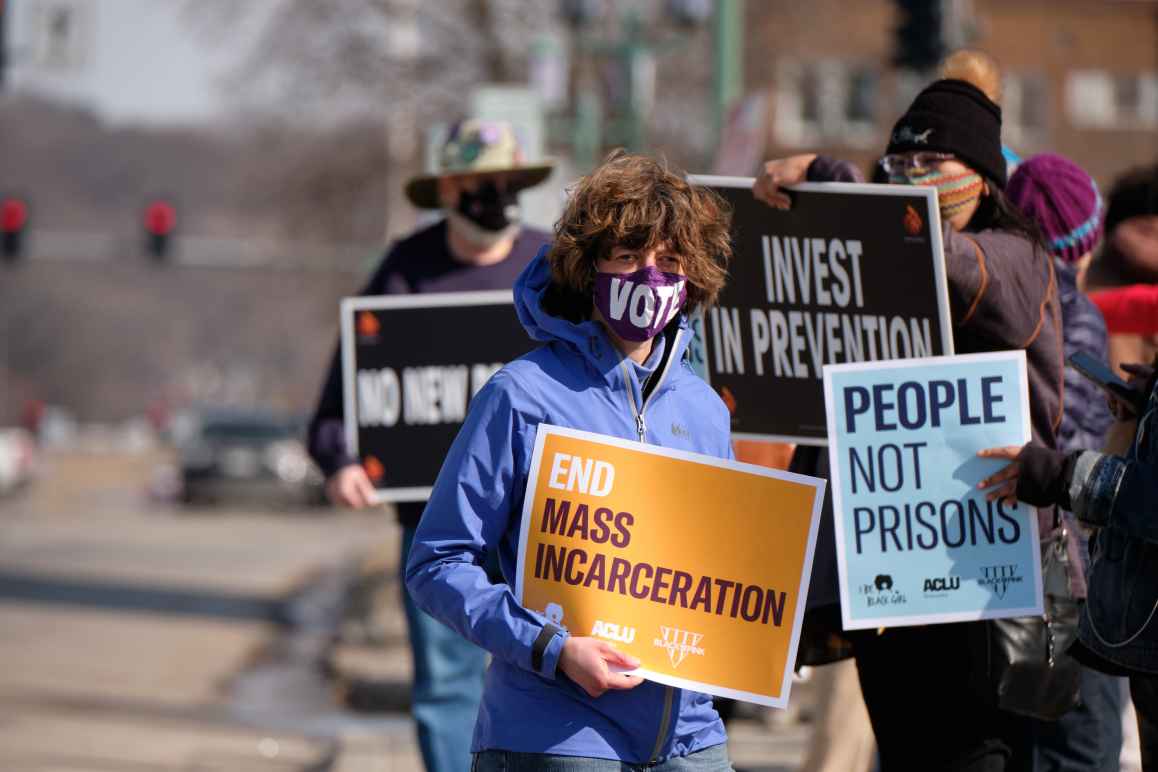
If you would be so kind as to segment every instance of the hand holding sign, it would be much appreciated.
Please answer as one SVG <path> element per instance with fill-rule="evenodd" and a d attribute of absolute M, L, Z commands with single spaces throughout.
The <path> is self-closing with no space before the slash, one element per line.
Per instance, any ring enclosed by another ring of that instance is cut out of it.
<path fill-rule="evenodd" d="M 634 688 L 644 680 L 641 676 L 618 672 L 612 668 L 633 669 L 640 667 L 639 660 L 616 649 L 613 644 L 590 637 L 567 637 L 559 661 L 559 666 L 567 676 L 592 697 L 598 697 L 610 689 L 624 690 Z"/>
<path fill-rule="evenodd" d="M 1019 499 L 1035 506 L 1044 507 L 1058 505 L 1068 509 L 1070 505 L 1066 490 L 1073 469 L 1067 462 L 1067 453 L 1031 444 L 1026 445 L 992 448 L 979 451 L 977 455 L 984 458 L 1006 459 L 1013 462 L 980 482 L 978 488 L 983 489 L 998 486 L 987 494 L 987 499 L 991 501 L 1001 498 L 1011 504 Z"/>
<path fill-rule="evenodd" d="M 808 169 L 817 154 L 804 154 L 766 162 L 761 173 L 757 178 L 753 186 L 753 195 L 759 200 L 777 209 L 788 210 L 791 206 L 791 199 L 781 188 L 806 182 Z"/>
<path fill-rule="evenodd" d="M 983 458 L 1004 459 L 1011 462 L 1008 466 L 1004 467 L 997 472 L 979 482 L 977 487 L 981 489 L 994 488 L 985 494 L 988 501 L 1002 500 L 1009 505 L 1013 504 L 1016 500 L 1016 489 L 1019 471 L 1017 459 L 1024 446 L 1016 445 L 984 449 L 978 452 L 978 456 Z"/>
<path fill-rule="evenodd" d="M 341 468 L 328 479 L 325 487 L 327 496 L 331 502 L 339 506 L 357 509 L 362 509 L 370 506 L 375 500 L 376 495 L 374 487 L 364 469 L 360 464 L 354 463 Z"/>

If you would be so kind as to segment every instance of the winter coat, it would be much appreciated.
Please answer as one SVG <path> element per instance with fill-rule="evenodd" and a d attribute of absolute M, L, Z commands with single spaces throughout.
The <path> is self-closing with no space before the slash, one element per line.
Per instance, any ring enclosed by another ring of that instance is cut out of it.
<path fill-rule="evenodd" d="M 1068 491 L 1074 513 L 1085 523 L 1099 527 L 1091 541 L 1091 562 L 1088 597 L 1079 622 L 1078 643 L 1073 650 L 1077 658 L 1098 669 L 1117 674 L 1143 673 L 1158 674 L 1158 562 L 1158 440 L 1158 386 L 1153 385 L 1131 447 L 1124 457 L 1087 450 L 1078 457 Z"/>
<path fill-rule="evenodd" d="M 728 410 L 707 384 L 693 372 L 684 357 L 691 333 L 682 315 L 664 330 L 664 355 L 644 391 L 632 362 L 621 357 L 597 321 L 574 323 L 548 314 L 540 304 L 551 277 L 543 250 L 520 277 L 515 288 L 516 312 L 530 336 L 544 345 L 503 367 L 479 392 L 439 474 L 417 532 L 406 572 L 408 590 L 422 608 L 492 654 L 472 750 L 490 749 L 611 759 L 639 765 L 685 755 L 725 742 L 725 732 L 708 695 L 646 681 L 635 688 L 590 697 L 556 667 L 568 632 L 562 631 L 544 643 L 540 638 L 547 620 L 540 611 L 521 607 L 513 594 L 521 518 L 537 426 L 546 423 L 726 458 L 730 457 Z M 481 564 L 485 553 L 496 549 L 506 584 L 491 584 Z"/>
<path fill-rule="evenodd" d="M 1113 421 L 1105 396 L 1096 385 L 1073 368 L 1067 367 L 1064 372 L 1065 383 L 1063 420 L 1059 429 L 1057 448 L 1064 451 L 1102 448 L 1108 430 Z M 1088 296 L 1077 287 L 1077 267 L 1055 258 L 1055 270 L 1058 281 L 1064 332 L 1065 358 L 1082 351 L 1101 361 L 1106 361 L 1108 354 L 1107 328 L 1101 312 Z M 1071 513 L 1063 512 L 1063 518 L 1075 539 L 1071 539 L 1070 565 L 1081 568 L 1071 578 L 1071 588 L 1077 597 L 1084 597 L 1084 582 L 1089 569 L 1088 538 Z"/>
<path fill-rule="evenodd" d="M 1063 416 L 1064 352 L 1061 313 L 1053 261 L 1046 251 L 1022 235 L 992 229 L 958 232 L 945 222 L 942 237 L 955 350 L 959 354 L 1014 350 L 1026 351 L 1032 436 L 1034 442 L 1054 448 Z M 805 621 L 797 664 L 820 664 L 852 655 L 849 643 L 841 633 L 834 539 L 827 536 L 833 532 L 831 494 L 826 492 Z M 859 171 L 849 163 L 820 156 L 809 166 L 808 181 L 862 181 Z M 828 478 L 827 449 L 800 446 L 789 470 Z M 1038 510 L 1039 528 L 1042 537 L 1054 531 L 1054 510 L 1043 508 Z M 1071 555 L 1081 548 L 1074 531 L 1069 531 Z M 1084 594 L 1080 575 L 1073 589 Z"/>

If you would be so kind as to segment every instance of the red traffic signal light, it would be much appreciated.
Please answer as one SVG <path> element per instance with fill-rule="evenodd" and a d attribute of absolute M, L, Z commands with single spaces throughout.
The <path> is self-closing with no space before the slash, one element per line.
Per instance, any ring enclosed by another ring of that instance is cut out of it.
<path fill-rule="evenodd" d="M 24 235 L 27 225 L 29 216 L 28 205 L 23 199 L 13 196 L 9 196 L 0 201 L 0 254 L 7 259 L 16 259 L 23 253 L 24 245 Z"/>
<path fill-rule="evenodd" d="M 23 230 L 27 224 L 28 214 L 28 207 L 26 202 L 16 197 L 6 197 L 0 205 L 0 230 L 6 233 Z"/>
<path fill-rule="evenodd" d="M 169 247 L 169 238 L 176 226 L 177 218 L 176 210 L 172 203 L 163 199 L 157 199 L 149 202 L 144 211 L 143 223 L 146 237 L 146 251 L 154 258 L 159 260 L 166 257 Z"/>
<path fill-rule="evenodd" d="M 176 226 L 176 209 L 170 202 L 163 200 L 155 200 L 148 204 L 145 211 L 144 224 L 146 231 L 153 235 L 169 235 Z"/>

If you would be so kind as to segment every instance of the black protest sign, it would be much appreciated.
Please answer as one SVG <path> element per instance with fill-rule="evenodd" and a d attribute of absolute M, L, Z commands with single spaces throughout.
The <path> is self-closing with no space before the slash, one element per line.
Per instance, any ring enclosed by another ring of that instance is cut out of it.
<path fill-rule="evenodd" d="M 824 445 L 826 433 L 821 367 L 831 364 L 953 354 L 939 215 L 935 190 L 910 186 L 821 183 L 800 185 L 791 190 L 793 205 L 787 212 L 769 207 L 753 198 L 751 178 L 692 177 L 693 182 L 716 189 L 733 207 L 733 261 L 728 282 L 716 306 L 707 313 L 702 324 L 701 372 L 732 410 L 734 437 Z"/>
<path fill-rule="evenodd" d="M 425 501 L 464 418 L 471 398 L 501 366 L 531 349 L 533 343 L 517 319 L 510 290 L 416 295 L 346 298 L 341 304 L 341 335 L 346 436 L 351 455 L 359 458 L 378 491 L 378 501 Z"/>

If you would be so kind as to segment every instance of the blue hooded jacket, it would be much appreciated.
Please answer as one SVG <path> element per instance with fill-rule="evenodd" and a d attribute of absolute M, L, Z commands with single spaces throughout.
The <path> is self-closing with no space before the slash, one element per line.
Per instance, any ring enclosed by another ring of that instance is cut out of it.
<path fill-rule="evenodd" d="M 596 321 L 573 323 L 545 312 L 540 303 L 551 279 L 544 248 L 514 285 L 516 312 L 532 339 L 545 344 L 505 366 L 479 391 L 439 474 L 416 534 L 406 571 L 407 587 L 420 607 L 493 655 L 473 740 L 474 752 L 490 749 L 619 760 L 637 765 L 689 754 L 725 742 L 725 731 L 708 695 L 645 681 L 631 690 L 611 690 L 594 699 L 556 668 L 567 634 L 588 635 L 588 630 L 560 631 L 542 650 L 540 667 L 534 667 L 533 647 L 548 621 L 541 612 L 520 607 L 513 594 L 521 516 L 537 426 L 543 422 L 730 459 L 729 413 L 719 397 L 693 372 L 684 357 L 691 335 L 683 314 L 666 327 L 664 354 L 645 391 L 630 360 L 625 360 Z M 485 554 L 496 549 L 506 584 L 492 584 L 483 567 Z"/>

